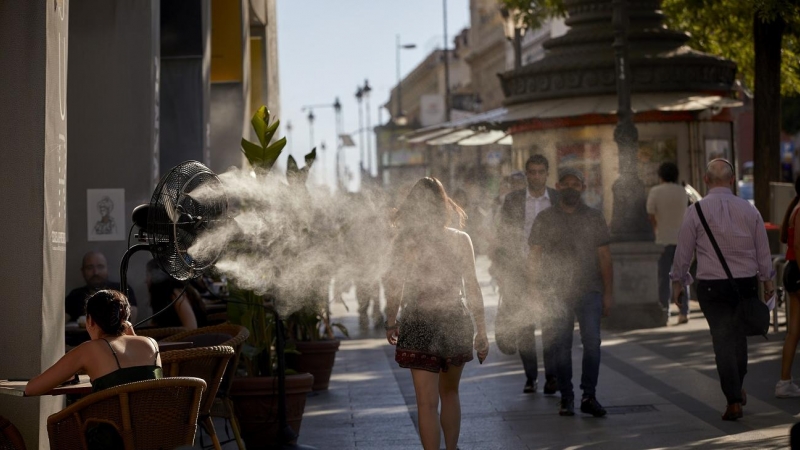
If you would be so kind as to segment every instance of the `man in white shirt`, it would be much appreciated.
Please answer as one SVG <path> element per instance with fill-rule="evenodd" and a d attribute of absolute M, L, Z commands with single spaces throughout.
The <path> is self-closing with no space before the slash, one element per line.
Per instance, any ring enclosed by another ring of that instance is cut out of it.
<path fill-rule="evenodd" d="M 659 299 L 663 307 L 668 310 L 671 296 L 671 285 L 669 274 L 672 266 L 678 240 L 678 235 L 688 204 L 688 196 L 683 187 L 677 183 L 679 173 L 677 165 L 671 162 L 665 162 L 659 167 L 658 172 L 661 183 L 651 189 L 647 201 L 647 211 L 655 232 L 655 244 L 664 245 L 664 251 L 659 261 Z M 688 322 L 689 305 L 684 292 L 681 299 L 678 324 L 683 324 Z"/>
<path fill-rule="evenodd" d="M 526 381 L 523 392 L 528 393 L 536 392 L 538 388 L 538 361 L 536 351 L 535 326 L 528 284 L 527 261 L 529 250 L 528 238 L 535 219 L 539 213 L 556 203 L 557 192 L 546 186 L 549 168 L 549 161 L 543 155 L 533 155 L 526 161 L 525 172 L 528 187 L 507 194 L 502 206 L 498 231 L 497 248 L 493 260 L 497 267 L 498 279 L 501 285 L 503 307 L 509 307 L 524 313 L 516 315 L 518 322 L 516 326 L 518 333 L 517 345 L 526 375 Z M 557 386 L 548 337 L 543 334 L 543 341 L 546 383 L 544 389 L 544 394 L 556 394 Z"/>

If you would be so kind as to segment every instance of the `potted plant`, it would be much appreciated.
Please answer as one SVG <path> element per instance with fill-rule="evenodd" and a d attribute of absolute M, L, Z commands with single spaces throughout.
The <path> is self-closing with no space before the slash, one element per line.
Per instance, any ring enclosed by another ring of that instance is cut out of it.
<path fill-rule="evenodd" d="M 287 318 L 287 330 L 293 345 L 293 352 L 287 355 L 287 366 L 298 372 L 308 372 L 314 376 L 313 391 L 328 390 L 333 366 L 335 362 L 335 357 L 340 345 L 340 341 L 334 337 L 333 328 L 339 329 L 345 336 L 349 337 L 348 329 L 339 323 L 332 323 L 328 314 L 327 301 L 327 285 L 320 287 L 311 295 L 307 304 Z"/>
<path fill-rule="evenodd" d="M 264 273 L 260 281 L 234 275 L 228 308 L 229 321 L 249 328 L 250 336 L 242 351 L 244 377 L 235 377 L 230 394 L 241 429 L 242 436 L 249 449 L 266 448 L 281 443 L 287 435 L 278 422 L 278 387 L 276 345 L 282 328 L 275 318 L 281 304 L 278 285 L 279 273 Z M 254 115 L 251 121 L 259 142 L 254 143 L 242 138 L 242 149 L 253 170 L 252 174 L 256 182 L 266 182 L 272 168 L 286 144 L 286 138 L 271 143 L 280 121 L 270 122 L 269 112 L 262 106 Z M 313 376 L 307 373 L 287 375 L 285 379 L 287 423 L 295 433 L 299 431 L 307 393 L 311 391 Z M 278 190 L 275 195 L 286 195 L 285 190 L 297 189 L 299 175 L 307 174 L 315 158 L 315 150 L 306 156 L 306 167 L 298 169 L 293 157 L 289 158 L 290 171 L 287 175 L 288 183 L 276 183 L 271 186 Z M 246 238 L 241 237 L 229 243 L 230 251 L 241 257 L 261 257 L 255 253 L 264 249 L 255 250 Z M 253 214 L 258 215 L 261 207 L 257 199 L 243 197 L 231 199 L 242 215 Z M 297 220 L 294 215 L 288 213 L 287 221 Z M 283 254 L 275 257 L 292 257 Z"/>

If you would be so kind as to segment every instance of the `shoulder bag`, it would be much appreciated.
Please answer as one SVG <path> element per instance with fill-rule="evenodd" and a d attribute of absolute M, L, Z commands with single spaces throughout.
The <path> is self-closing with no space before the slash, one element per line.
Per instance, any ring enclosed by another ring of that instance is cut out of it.
<path fill-rule="evenodd" d="M 707 234 L 734 291 L 739 298 L 739 302 L 736 308 L 736 317 L 742 332 L 747 336 L 762 336 L 767 339 L 766 335 L 770 324 L 769 309 L 766 304 L 759 299 L 758 296 L 747 298 L 743 297 L 736 283 L 720 249 L 710 229 L 699 202 L 696 202 L 695 205 L 699 218 Z"/>

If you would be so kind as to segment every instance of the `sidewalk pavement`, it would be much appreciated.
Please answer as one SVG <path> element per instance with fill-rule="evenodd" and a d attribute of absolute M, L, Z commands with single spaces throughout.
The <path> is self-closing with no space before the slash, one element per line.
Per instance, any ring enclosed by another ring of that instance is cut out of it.
<path fill-rule="evenodd" d="M 774 399 L 773 392 L 779 373 L 781 348 L 785 332 L 770 335 L 769 342 L 760 337 L 751 339 L 749 372 L 745 384 L 749 399 L 744 418 L 737 422 L 723 422 L 720 417 L 726 404 L 718 382 L 707 324 L 694 303 L 689 324 L 621 333 L 604 331 L 598 399 L 608 410 L 608 416 L 598 419 L 578 413 L 575 417 L 559 417 L 557 411 L 560 397 L 522 393 L 524 376 L 519 357 L 500 354 L 493 342 L 488 359 L 481 365 L 475 360 L 467 364 L 461 383 L 462 421 L 459 448 L 463 450 L 569 449 L 640 449 L 685 448 L 719 449 L 788 448 L 789 427 L 799 420 L 800 399 Z M 329 391 L 309 395 L 298 442 L 321 450 L 379 449 L 386 450 L 421 450 L 417 434 L 414 392 L 409 371 L 398 367 L 394 360 L 394 349 L 386 342 L 383 330 L 359 332 L 356 302 L 351 292 L 332 309 L 335 319 L 344 323 L 351 332 L 351 339 L 343 341 L 337 356 Z M 493 338 L 492 326 L 498 297 L 490 285 L 486 258 L 478 258 L 478 270 L 486 307 L 490 342 Z M 573 362 L 577 397 L 582 353 L 576 332 Z M 544 380 L 540 372 L 540 387 Z"/>

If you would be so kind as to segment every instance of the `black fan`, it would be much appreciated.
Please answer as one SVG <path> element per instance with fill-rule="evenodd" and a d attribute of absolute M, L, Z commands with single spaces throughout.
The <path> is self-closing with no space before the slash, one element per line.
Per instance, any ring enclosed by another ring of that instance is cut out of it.
<path fill-rule="evenodd" d="M 172 277 L 180 281 L 184 281 L 199 277 L 216 262 L 220 253 L 204 252 L 199 255 L 190 255 L 189 250 L 195 242 L 199 234 L 209 231 L 227 222 L 228 201 L 222 184 L 218 177 L 204 165 L 196 161 L 186 161 L 175 167 L 162 178 L 156 187 L 149 204 L 135 208 L 132 215 L 134 225 L 139 227 L 138 240 L 144 243 L 131 246 L 123 257 L 120 269 L 121 291 L 127 294 L 127 268 L 130 257 L 139 250 L 149 250 L 162 269 Z"/>

